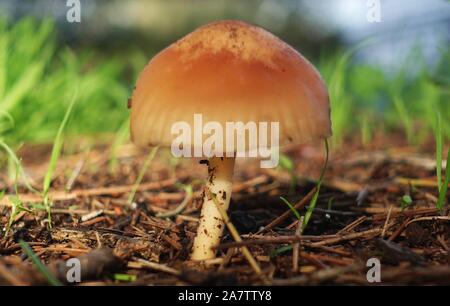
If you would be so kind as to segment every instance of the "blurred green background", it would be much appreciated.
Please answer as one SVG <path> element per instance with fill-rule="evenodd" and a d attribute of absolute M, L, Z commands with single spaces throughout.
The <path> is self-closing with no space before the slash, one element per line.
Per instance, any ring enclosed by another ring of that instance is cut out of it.
<path fill-rule="evenodd" d="M 263 0 L 156 0 L 152 1 L 136 0 L 107 1 L 81 0 L 81 23 L 69 23 L 66 18 L 67 2 L 60 0 L 1 0 L 0 5 L 0 138 L 15 147 L 25 142 L 38 143 L 52 142 L 71 99 L 76 101 L 66 132 L 67 137 L 93 137 L 104 142 L 120 135 L 126 138 L 129 113 L 126 106 L 137 76 L 151 57 L 167 45 L 201 25 L 214 20 L 227 19 L 241 19 L 265 27 L 292 45 L 317 66 L 328 84 L 332 104 L 333 142 L 338 145 L 348 138 L 356 138 L 367 145 L 376 134 L 402 133 L 410 144 L 419 144 L 427 141 L 433 134 L 439 113 L 445 140 L 450 140 L 450 29 L 450 2 L 442 0 L 380 0 L 380 22 L 370 22 L 367 17 L 374 1 L 358 0 L 287 0 L 283 1 Z"/>

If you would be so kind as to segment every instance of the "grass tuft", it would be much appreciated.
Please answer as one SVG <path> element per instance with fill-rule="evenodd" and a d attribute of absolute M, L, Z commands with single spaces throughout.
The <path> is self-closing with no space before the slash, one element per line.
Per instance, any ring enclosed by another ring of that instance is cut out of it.
<path fill-rule="evenodd" d="M 77 96 L 77 91 L 75 91 L 72 98 L 68 108 L 67 109 L 63 119 L 59 127 L 54 141 L 50 159 L 47 171 L 44 178 L 42 194 L 43 198 L 43 204 L 47 213 L 48 217 L 48 223 L 50 228 L 52 227 L 51 214 L 51 205 L 52 207 L 51 199 L 49 199 L 49 192 L 51 183 L 56 166 L 62 150 L 62 146 L 64 141 L 63 136 L 63 132 L 66 126 L 73 108 L 75 104 Z"/>
<path fill-rule="evenodd" d="M 318 181 L 316 187 L 316 191 L 310 201 L 309 205 L 305 214 L 304 220 L 302 226 L 302 233 L 307 225 L 311 217 L 317 202 L 318 197 L 325 173 L 328 164 L 329 156 L 329 147 L 328 140 L 326 139 L 324 140 L 325 150 L 325 161 Z M 297 219 L 299 220 L 301 219 L 301 215 L 289 201 L 283 197 L 279 197 L 291 210 Z M 331 199 L 328 205 L 331 205 L 332 202 Z"/>
<path fill-rule="evenodd" d="M 436 206 L 441 213 L 443 212 L 444 205 L 445 203 L 448 186 L 450 182 L 450 171 L 448 165 L 450 158 L 450 148 L 447 153 L 447 161 L 444 182 L 442 182 L 440 186 L 438 200 Z"/>

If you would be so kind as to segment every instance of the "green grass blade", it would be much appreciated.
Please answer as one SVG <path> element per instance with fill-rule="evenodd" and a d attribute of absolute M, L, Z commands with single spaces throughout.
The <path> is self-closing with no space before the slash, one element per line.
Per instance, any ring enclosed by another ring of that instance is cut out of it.
<path fill-rule="evenodd" d="M 281 196 L 280 198 L 290 209 L 294 214 L 299 221 L 301 217 L 299 213 L 296 209 L 288 200 Z"/>
<path fill-rule="evenodd" d="M 10 229 L 14 222 L 18 214 L 23 211 L 30 212 L 28 213 L 32 212 L 31 210 L 24 207 L 22 202 L 18 196 L 18 183 L 17 185 L 20 168 L 21 167 L 16 166 L 16 170 L 15 174 L 14 185 L 15 196 L 10 196 L 9 198 L 10 202 L 12 205 L 9 219 L 6 228 L 4 235 L 5 239 L 6 238 L 8 234 Z M 3 194 L 0 198 L 3 197 Z"/>
<path fill-rule="evenodd" d="M 290 157 L 284 154 L 280 154 L 279 164 L 279 168 L 283 169 L 288 171 L 290 176 L 290 181 L 288 194 L 293 194 L 297 185 L 297 177 L 295 173 L 295 167 L 294 163 Z"/>
<path fill-rule="evenodd" d="M 50 228 L 51 226 L 51 218 L 50 205 L 48 197 L 49 190 L 54 171 L 56 167 L 57 162 L 60 156 L 64 139 L 63 138 L 63 132 L 71 113 L 76 101 L 77 93 L 79 91 L 75 91 L 71 101 L 67 109 L 63 119 L 60 125 L 54 141 L 48 168 L 44 178 L 43 189 L 44 207 L 45 205 L 48 215 Z"/>
<path fill-rule="evenodd" d="M 1 110 L 0 111 L 0 119 L 1 119 L 5 118 L 6 120 L 10 125 L 14 126 L 15 122 L 15 121 L 11 114 L 5 111 Z"/>
<path fill-rule="evenodd" d="M 1 102 L 2 110 L 7 112 L 11 110 L 14 106 L 22 100 L 25 96 L 37 83 L 41 77 L 43 70 L 43 65 L 39 62 L 37 62 L 27 69 L 27 70 L 22 76 L 15 84 L 13 88 L 5 95 Z"/>
<path fill-rule="evenodd" d="M 150 164 L 157 152 L 159 148 L 160 147 L 156 146 L 151 151 L 147 157 L 142 168 L 141 169 L 139 173 L 135 183 L 134 184 L 131 192 L 129 196 L 127 202 L 130 206 L 133 202 L 138 188 Z"/>
<path fill-rule="evenodd" d="M 269 252 L 269 256 L 272 258 L 280 255 L 287 252 L 292 250 L 292 245 L 286 245 L 279 248 L 272 250 Z"/>
<path fill-rule="evenodd" d="M 54 141 L 49 164 L 44 180 L 43 187 L 43 194 L 47 194 L 49 189 L 53 174 L 56 167 L 57 162 L 61 153 L 62 146 L 63 142 L 63 132 L 68 120 L 71 113 L 76 100 L 76 92 L 73 96 L 68 108 L 67 109 L 63 119 L 60 125 Z"/>
<path fill-rule="evenodd" d="M 394 96 L 393 101 L 394 105 L 397 112 L 400 120 L 406 133 L 409 144 L 414 142 L 414 134 L 413 123 L 410 115 L 406 108 L 404 100 L 398 96 Z"/>
<path fill-rule="evenodd" d="M 33 263 L 39 271 L 47 280 L 50 285 L 55 286 L 62 286 L 62 283 L 51 274 L 45 266 L 36 255 L 31 248 L 25 241 L 21 240 L 20 239 L 19 243 L 26 255 L 31 259 Z"/>
<path fill-rule="evenodd" d="M 320 183 L 318 184 L 317 185 L 317 190 L 314 194 L 311 200 L 306 213 L 305 215 L 304 222 L 302 228 L 302 232 L 305 229 L 311 217 L 315 207 L 317 203 L 318 196 L 320 191 L 321 183 Z"/>
<path fill-rule="evenodd" d="M 313 196 L 311 200 L 306 213 L 305 216 L 302 228 L 302 232 L 306 228 L 311 217 L 315 207 L 317 203 L 318 195 L 319 197 L 320 190 L 323 180 L 328 163 L 329 157 L 329 145 L 327 139 L 324 140 L 326 153 L 324 166 L 323 166 L 319 180 L 317 183 L 317 190 Z"/>
<path fill-rule="evenodd" d="M 136 281 L 137 277 L 136 275 L 128 274 L 114 274 L 113 276 L 116 281 L 128 282 L 132 282 Z"/>
<path fill-rule="evenodd" d="M 130 122 L 128 118 L 123 123 L 117 132 L 112 145 L 111 146 L 111 152 L 109 161 L 108 166 L 108 168 L 110 172 L 114 172 L 116 170 L 118 163 L 117 155 L 119 147 L 128 140 L 130 132 L 129 129 Z"/>
<path fill-rule="evenodd" d="M 450 148 L 447 153 L 447 161 L 444 181 L 441 186 L 438 199 L 436 206 L 439 210 L 441 213 L 443 210 L 444 206 L 447 192 L 449 183 L 450 181 L 450 171 L 449 167 L 450 153 Z"/>
<path fill-rule="evenodd" d="M 16 171 L 20 173 L 23 177 L 25 186 L 32 192 L 37 193 L 38 191 L 32 187 L 28 180 L 19 160 L 16 155 L 10 147 L 1 139 L 0 140 L 0 147 L 3 148 L 13 162 L 16 168 Z M 17 180 L 17 175 L 16 178 Z"/>
<path fill-rule="evenodd" d="M 443 151 L 442 144 L 442 125 L 440 113 L 436 110 L 436 126 L 435 130 L 436 152 L 436 171 L 437 177 L 438 189 L 440 192 L 442 181 L 442 149 Z"/>
<path fill-rule="evenodd" d="M 0 38 L 0 100 L 2 99 L 6 90 L 7 74 L 7 65 L 9 46 L 9 33 L 5 32 L 1 33 Z"/>

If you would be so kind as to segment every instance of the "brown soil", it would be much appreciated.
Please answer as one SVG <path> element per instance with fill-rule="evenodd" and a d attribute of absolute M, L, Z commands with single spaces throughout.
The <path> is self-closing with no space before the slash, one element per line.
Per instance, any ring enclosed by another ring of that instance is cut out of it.
<path fill-rule="evenodd" d="M 127 204 L 129 195 L 147 154 L 130 145 L 121 146 L 117 151 L 117 165 L 110 165 L 110 147 L 104 146 L 74 154 L 65 153 L 56 170 L 50 193 L 53 204 L 51 229 L 46 219 L 48 215 L 39 207 L 42 198 L 19 184 L 19 197 L 32 212 L 19 212 L 5 237 L 5 232 L 11 211 L 12 197 L 4 196 L 0 201 L 1 240 L 0 245 L 0 284 L 46 284 L 47 280 L 24 253 L 18 241 L 25 240 L 56 277 L 65 282 L 65 260 L 74 257 L 82 258 L 82 284 L 97 284 L 169 285 L 176 284 L 239 285 L 266 283 L 276 285 L 352 284 L 368 285 L 366 261 L 373 257 L 380 259 L 382 284 L 450 284 L 450 220 L 448 206 L 442 214 L 435 209 L 437 191 L 433 146 L 427 145 L 416 148 L 402 144 L 402 137 L 378 138 L 366 148 L 351 141 L 331 153 L 329 165 L 315 211 L 306 229 L 299 238 L 295 234 L 298 223 L 292 214 L 268 230 L 267 225 L 288 210 L 280 195 L 303 207 L 298 211 L 303 215 L 309 202 L 304 199 L 314 187 L 324 160 L 322 146 L 301 146 L 286 148 L 285 152 L 295 162 L 298 179 L 294 192 L 288 193 L 292 177 L 285 169 L 260 169 L 258 160 L 237 160 L 234 189 L 229 215 L 245 242 L 237 245 L 227 231 L 218 252 L 218 259 L 203 265 L 189 261 L 189 252 L 196 229 L 200 205 L 201 183 L 207 176 L 206 166 L 200 164 L 198 159 L 174 160 L 166 150 L 159 151 L 138 189 L 133 206 Z M 49 155 L 50 146 L 25 146 L 20 152 L 27 173 L 36 187 L 41 186 Z M 181 184 L 193 184 L 194 196 L 180 213 L 168 218 L 161 218 L 156 215 L 175 209 L 187 196 Z M 265 275 L 258 277 L 237 246 L 247 246 Z M 2 171 L 0 190 L 5 189 L 7 194 L 14 194 L 14 187 L 6 171 Z M 293 269 L 293 254 L 287 246 L 299 248 L 297 270 Z M 401 198 L 408 194 L 413 202 L 404 210 L 400 209 Z M 129 281 L 119 280 L 118 274 L 136 275 Z"/>

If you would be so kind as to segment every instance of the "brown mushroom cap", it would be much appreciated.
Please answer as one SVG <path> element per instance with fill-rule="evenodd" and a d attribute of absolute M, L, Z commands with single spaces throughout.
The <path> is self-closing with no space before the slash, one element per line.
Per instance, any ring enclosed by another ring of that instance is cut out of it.
<path fill-rule="evenodd" d="M 329 137 L 331 133 L 329 98 L 326 87 L 318 71 L 296 50 L 272 34 L 262 28 L 239 21 L 226 20 L 211 23 L 201 27 L 169 46 L 154 57 L 141 73 L 132 96 L 131 125 L 132 140 L 139 145 L 153 145 L 170 146 L 174 137 L 171 133 L 171 125 L 178 121 L 185 121 L 193 127 L 193 114 L 202 114 L 204 123 L 210 121 L 218 121 L 224 128 L 226 122 L 279 122 L 280 126 L 279 144 L 295 143 L 300 144 L 319 138 Z"/>

